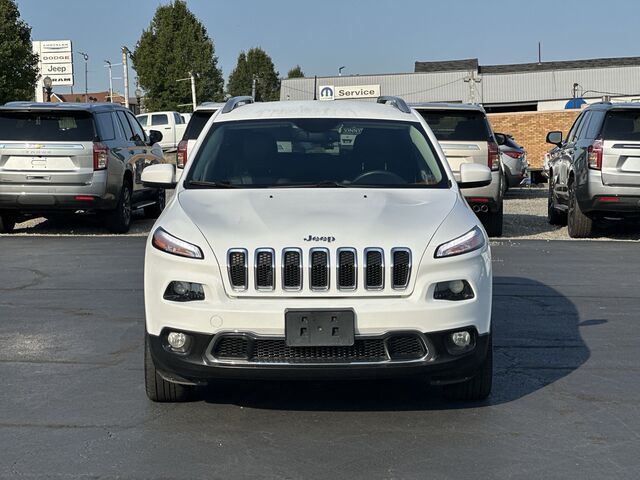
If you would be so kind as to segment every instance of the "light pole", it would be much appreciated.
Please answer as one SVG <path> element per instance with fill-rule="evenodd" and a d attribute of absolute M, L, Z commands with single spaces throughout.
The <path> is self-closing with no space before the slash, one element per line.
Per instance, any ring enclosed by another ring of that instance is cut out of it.
<path fill-rule="evenodd" d="M 83 57 L 85 64 L 85 102 L 88 102 L 88 61 L 89 57 L 87 53 L 82 52 L 78 51 L 77 53 Z"/>
<path fill-rule="evenodd" d="M 47 97 L 46 101 L 51 103 L 52 83 L 52 79 L 48 76 L 46 76 L 43 80 L 43 82 L 45 90 Z"/>
<path fill-rule="evenodd" d="M 342 76 L 342 71 L 345 67 L 346 69 L 346 66 L 342 66 L 338 68 L 339 76 Z"/>
<path fill-rule="evenodd" d="M 189 77 L 184 78 L 176 80 L 176 82 L 190 81 L 191 82 L 191 86 L 192 102 L 193 110 L 194 112 L 197 106 L 196 90 L 196 86 L 195 81 L 198 75 L 198 74 L 193 72 L 189 72 Z"/>
<path fill-rule="evenodd" d="M 131 54 L 130 50 L 126 46 L 122 46 L 122 57 L 123 71 L 124 87 L 125 105 L 126 109 L 130 107 L 129 102 L 129 90 L 128 67 L 128 59 Z"/>

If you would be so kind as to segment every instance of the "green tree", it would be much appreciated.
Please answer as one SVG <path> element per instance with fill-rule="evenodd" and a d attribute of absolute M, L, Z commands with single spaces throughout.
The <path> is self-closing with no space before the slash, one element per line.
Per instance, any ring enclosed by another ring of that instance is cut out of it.
<path fill-rule="evenodd" d="M 209 101 L 221 101 L 223 97 L 223 76 L 217 65 L 218 60 L 215 54 L 214 45 L 204 26 L 187 7 L 186 2 L 182 0 L 175 1 L 158 7 L 148 29 L 143 31 L 133 53 L 133 65 L 138 75 L 139 84 L 145 91 L 145 104 L 148 110 L 174 110 L 189 111 L 192 100 L 190 82 L 177 80 L 189 77 L 189 72 L 197 73 L 196 86 L 196 94 L 198 102 Z M 177 107 L 186 104 L 190 106 Z"/>
<path fill-rule="evenodd" d="M 291 79 L 292 78 L 302 78 L 305 76 L 304 73 L 299 65 L 296 65 L 296 66 L 289 70 L 288 75 L 287 73 L 287 78 Z"/>
<path fill-rule="evenodd" d="M 239 55 L 236 67 L 229 76 L 228 87 L 228 91 L 232 96 L 245 95 L 251 95 L 253 79 L 256 79 L 256 101 L 269 101 L 278 100 L 280 87 L 279 74 L 275 69 L 272 59 L 263 49 L 257 47 L 251 49 L 246 53 L 242 51 Z"/>
<path fill-rule="evenodd" d="M 37 66 L 38 56 L 32 52 L 31 29 L 25 22 L 21 20 L 18 8 L 14 0 L 0 0 L 0 105 L 13 100 L 28 100 L 33 98 L 38 72 Z"/>

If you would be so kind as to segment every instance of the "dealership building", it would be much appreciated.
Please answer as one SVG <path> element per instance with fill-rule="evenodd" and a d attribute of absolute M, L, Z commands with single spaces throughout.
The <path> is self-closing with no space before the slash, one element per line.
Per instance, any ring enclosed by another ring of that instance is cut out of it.
<path fill-rule="evenodd" d="M 483 104 L 495 131 L 512 134 L 527 150 L 529 162 L 535 169 L 541 167 L 544 154 L 550 146 L 545 143 L 546 132 L 555 129 L 567 132 L 583 106 L 606 99 L 614 101 L 640 101 L 640 56 L 583 60 L 497 65 L 480 65 L 477 59 L 428 62 L 417 61 L 413 72 L 389 74 L 357 75 L 284 79 L 281 85 L 281 100 L 313 100 L 331 92 L 331 98 L 360 98 L 371 101 L 382 94 L 400 96 L 410 103 L 431 102 L 466 102 Z"/>

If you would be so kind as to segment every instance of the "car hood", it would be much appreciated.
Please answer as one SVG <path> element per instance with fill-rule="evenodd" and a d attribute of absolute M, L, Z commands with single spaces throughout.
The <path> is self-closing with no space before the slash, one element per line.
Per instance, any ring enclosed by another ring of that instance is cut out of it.
<path fill-rule="evenodd" d="M 419 258 L 440 225 L 455 205 L 459 195 L 455 189 L 372 189 L 350 188 L 344 189 L 324 188 L 310 189 L 202 189 L 182 190 L 178 195 L 179 204 L 205 237 L 222 266 L 229 248 L 245 248 L 251 251 L 256 248 L 269 247 L 278 251 L 289 246 L 305 249 L 316 247 L 332 248 L 349 247 L 360 249 L 371 247 L 391 248 L 396 247 L 410 247 L 414 253 L 414 258 Z"/>

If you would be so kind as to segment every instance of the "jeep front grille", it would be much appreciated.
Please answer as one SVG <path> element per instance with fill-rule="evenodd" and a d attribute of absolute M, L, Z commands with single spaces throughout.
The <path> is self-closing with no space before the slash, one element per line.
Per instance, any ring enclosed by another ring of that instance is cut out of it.
<path fill-rule="evenodd" d="M 263 248 L 256 250 L 255 263 L 255 274 L 256 290 L 273 290 L 275 287 L 275 255 L 272 249 Z"/>
<path fill-rule="evenodd" d="M 387 254 L 383 248 L 366 248 L 361 254 L 361 267 L 358 263 L 359 252 L 354 248 L 348 247 L 337 248 L 335 252 L 325 248 L 312 248 L 306 252 L 299 248 L 291 247 L 277 252 L 271 248 L 258 248 L 251 255 L 245 248 L 231 248 L 227 254 L 227 266 L 229 279 L 232 289 L 238 291 L 246 291 L 250 283 L 255 286 L 255 291 L 262 292 L 281 290 L 295 292 L 299 292 L 304 290 L 318 292 L 328 291 L 341 292 L 353 292 L 361 288 L 372 292 L 390 290 L 400 291 L 408 289 L 412 271 L 412 257 L 410 248 L 391 248 Z M 389 260 L 389 268 L 385 262 L 385 254 Z M 248 265 L 253 265 L 253 270 L 249 272 Z"/>
<path fill-rule="evenodd" d="M 247 286 L 248 271 L 247 264 L 247 251 L 244 249 L 233 249 L 228 251 L 228 269 L 231 286 L 235 290 L 246 290 Z"/>
<path fill-rule="evenodd" d="M 310 249 L 310 286 L 312 290 L 328 290 L 330 277 L 329 272 L 329 250 L 322 248 Z"/>

